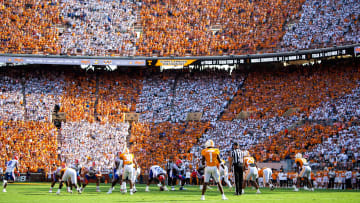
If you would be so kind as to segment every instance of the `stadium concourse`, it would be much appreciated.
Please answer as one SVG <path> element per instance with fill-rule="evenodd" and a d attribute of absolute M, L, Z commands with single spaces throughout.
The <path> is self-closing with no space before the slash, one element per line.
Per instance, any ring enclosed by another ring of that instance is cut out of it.
<path fill-rule="evenodd" d="M 279 52 L 313 48 L 331 47 L 337 45 L 355 44 L 360 42 L 359 25 L 360 6 L 358 0 L 348 0 L 340 1 L 328 0 L 324 1 L 316 0 L 249 0 L 245 1 L 229 0 L 174 0 L 168 1 L 154 0 L 44 0 L 15 0 L 0 2 L 0 14 L 1 18 L 0 31 L 0 54 L 82 55 L 87 56 L 197 56 L 232 55 Z"/>

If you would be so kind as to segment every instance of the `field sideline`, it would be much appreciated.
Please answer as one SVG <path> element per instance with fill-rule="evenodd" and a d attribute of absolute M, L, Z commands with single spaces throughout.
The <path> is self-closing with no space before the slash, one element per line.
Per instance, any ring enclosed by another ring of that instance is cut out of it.
<path fill-rule="evenodd" d="M 146 185 L 137 185 L 138 192 L 131 196 L 128 194 L 120 194 L 118 185 L 112 194 L 106 194 L 111 184 L 100 184 L 101 193 L 95 192 L 95 184 L 90 184 L 82 194 L 70 194 L 63 188 L 60 195 L 56 195 L 58 184 L 56 184 L 52 194 L 48 192 L 51 183 L 17 183 L 13 184 L 9 184 L 7 188 L 7 193 L 0 192 L 0 202 L 74 202 L 78 203 L 85 202 L 87 203 L 92 202 L 162 202 L 235 202 L 289 202 L 293 203 L 302 202 L 360 202 L 360 191 L 316 190 L 314 192 L 304 191 L 294 192 L 290 189 L 276 189 L 272 191 L 262 188 L 262 194 L 255 194 L 256 191 L 249 188 L 245 189 L 245 194 L 241 196 L 233 196 L 234 191 L 230 191 L 226 186 L 225 191 L 229 201 L 222 201 L 220 194 L 214 186 L 206 194 L 206 201 L 200 201 L 201 192 L 198 186 L 187 186 L 187 191 L 176 191 L 160 192 L 155 185 L 150 188 L 151 192 L 144 192 Z"/>

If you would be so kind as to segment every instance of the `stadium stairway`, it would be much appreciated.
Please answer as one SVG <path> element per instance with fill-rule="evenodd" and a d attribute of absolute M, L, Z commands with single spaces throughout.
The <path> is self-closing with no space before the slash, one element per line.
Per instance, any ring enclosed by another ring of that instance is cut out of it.
<path fill-rule="evenodd" d="M 248 76 L 248 72 L 246 72 L 245 76 L 242 82 L 242 84 L 241 82 L 238 86 L 238 91 L 235 91 L 237 92 L 233 95 L 232 96 L 229 101 L 228 101 L 226 105 L 219 115 L 218 114 L 217 120 L 221 120 L 222 117 L 225 111 L 229 109 L 228 108 L 233 101 L 233 98 L 237 96 L 239 91 L 240 90 L 241 90 L 245 83 Z"/>

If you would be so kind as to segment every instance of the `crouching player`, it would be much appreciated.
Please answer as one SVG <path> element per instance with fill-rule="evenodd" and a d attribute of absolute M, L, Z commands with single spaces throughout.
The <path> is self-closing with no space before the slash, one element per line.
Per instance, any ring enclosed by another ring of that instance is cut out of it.
<path fill-rule="evenodd" d="M 257 192 L 255 193 L 259 194 L 261 193 L 259 189 L 259 187 L 256 181 L 256 180 L 258 177 L 258 171 L 255 162 L 254 158 L 252 157 L 248 154 L 249 155 L 244 157 L 245 169 L 245 177 L 244 179 L 243 188 L 245 188 L 245 181 L 250 181 L 250 182 L 257 190 Z M 244 194 L 244 191 L 242 191 L 242 194 Z"/>
<path fill-rule="evenodd" d="M 59 182 L 60 182 L 61 176 L 60 178 L 61 174 L 61 167 L 59 166 L 57 166 L 56 170 L 51 174 L 52 180 L 51 186 L 49 192 L 50 193 L 52 193 L 52 190 L 56 183 Z M 67 183 L 66 181 L 66 185 L 68 185 Z"/>
<path fill-rule="evenodd" d="M 60 171 L 61 176 L 60 174 L 61 180 L 60 178 L 59 188 L 56 194 L 58 194 L 59 195 L 61 190 L 63 186 L 63 183 L 69 181 L 71 186 L 74 187 L 75 187 L 79 194 L 81 194 L 81 190 L 80 189 L 77 185 L 77 175 L 75 170 L 71 168 L 62 168 Z"/>
<path fill-rule="evenodd" d="M 306 159 L 301 157 L 303 156 L 299 153 L 294 157 L 296 158 L 295 161 L 297 169 L 300 172 L 297 178 L 297 184 L 295 188 L 294 187 L 294 191 L 299 191 L 300 184 L 301 180 L 302 177 L 304 181 L 304 190 L 309 190 L 314 191 L 311 181 L 311 169 Z M 307 184 L 309 187 L 309 188 L 306 186 Z"/>
<path fill-rule="evenodd" d="M 115 188 L 116 183 L 119 182 L 121 186 L 122 184 L 122 180 L 123 164 L 123 160 L 120 159 L 121 152 L 119 152 L 117 157 L 115 159 L 114 174 L 111 189 L 110 187 L 109 191 L 106 193 L 111 194 L 112 192 Z"/>
<path fill-rule="evenodd" d="M 12 160 L 11 160 L 6 163 L 6 167 L 5 176 L 3 182 L 3 192 L 7 192 L 6 189 L 9 180 L 10 181 L 15 181 L 15 173 L 18 175 L 19 175 L 18 168 L 18 157 L 16 156 L 14 156 Z M 15 171 L 15 167 L 16 168 L 16 172 L 13 171 Z"/>
<path fill-rule="evenodd" d="M 152 165 L 149 171 L 149 177 L 145 191 L 145 192 L 149 192 L 149 186 L 154 180 L 154 182 L 158 181 L 161 184 L 160 189 L 161 190 L 163 190 L 168 191 L 168 190 L 165 184 L 165 179 L 167 175 L 165 170 L 159 166 L 158 165 L 154 165 L 153 167 Z"/>
<path fill-rule="evenodd" d="M 202 164 L 206 166 L 205 169 L 205 177 L 203 186 L 202 191 L 202 195 L 201 200 L 205 200 L 205 194 L 207 187 L 208 184 L 210 180 L 210 177 L 213 177 L 215 183 L 217 184 L 220 191 L 222 195 L 222 200 L 227 200 L 227 199 L 224 193 L 220 180 L 219 166 L 221 161 L 220 158 L 220 153 L 219 149 L 215 148 L 214 147 L 214 143 L 212 140 L 208 140 L 205 144 L 206 149 L 203 149 L 201 153 L 202 157 Z"/>
<path fill-rule="evenodd" d="M 272 174 L 272 169 L 270 168 L 265 167 L 261 169 L 259 167 L 258 171 L 258 175 L 259 177 L 263 177 L 263 181 L 264 187 L 268 187 L 271 189 L 269 190 L 274 190 L 274 186 L 271 182 Z"/>
<path fill-rule="evenodd" d="M 171 178 L 171 190 L 174 191 L 175 191 L 175 188 L 176 182 L 179 178 L 179 181 L 181 181 L 181 185 L 180 190 L 184 190 L 185 179 L 182 175 L 181 172 L 182 172 L 184 168 L 182 166 L 182 162 L 179 158 L 177 161 L 170 166 L 170 174 L 169 174 Z"/>
<path fill-rule="evenodd" d="M 83 167 L 82 168 L 80 174 L 81 172 L 81 176 L 80 179 L 83 183 L 81 189 L 82 192 L 89 183 L 89 180 L 93 179 L 96 180 L 96 192 L 101 192 L 100 189 L 100 184 L 101 172 L 99 168 L 96 168 L 96 163 L 95 160 L 89 168 Z"/>

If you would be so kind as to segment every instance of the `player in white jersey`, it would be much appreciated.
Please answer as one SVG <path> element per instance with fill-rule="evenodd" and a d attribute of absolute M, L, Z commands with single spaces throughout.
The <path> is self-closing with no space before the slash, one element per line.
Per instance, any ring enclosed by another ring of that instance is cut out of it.
<path fill-rule="evenodd" d="M 120 159 L 121 151 L 120 153 L 119 151 L 118 156 L 115 157 L 115 162 L 113 170 L 114 175 L 113 176 L 112 185 L 108 192 L 106 193 L 111 194 L 112 192 L 115 188 L 115 186 L 119 181 L 120 185 L 122 185 L 122 181 L 123 167 L 123 160 Z"/>
<path fill-rule="evenodd" d="M 228 168 L 225 164 L 225 160 L 221 160 L 220 171 L 220 177 L 221 181 L 223 181 L 227 184 L 230 189 L 232 188 L 232 186 L 229 180 L 228 169 Z"/>
<path fill-rule="evenodd" d="M 71 168 L 63 168 L 60 170 L 61 176 L 60 174 L 61 179 L 60 181 L 59 188 L 56 194 L 58 194 L 59 195 L 64 182 L 65 182 L 69 181 L 71 186 L 75 187 L 79 194 L 81 194 L 81 190 L 77 185 L 77 175 L 75 170 Z"/>
<path fill-rule="evenodd" d="M 78 159 L 76 159 L 72 165 L 69 167 L 75 170 L 77 174 L 77 182 L 79 187 L 81 187 L 80 173 L 81 173 L 82 166 L 80 164 Z M 70 188 L 69 189 L 70 191 Z"/>
<path fill-rule="evenodd" d="M 165 181 L 167 177 L 167 174 L 165 170 L 159 166 L 158 165 L 154 165 L 150 167 L 149 172 L 149 177 L 145 191 L 145 192 L 149 192 L 149 185 L 154 181 L 158 181 L 160 184 L 160 190 L 163 190 L 168 191 L 168 190 L 165 184 Z"/>
<path fill-rule="evenodd" d="M 18 169 L 18 157 L 16 156 L 14 156 L 12 160 L 11 160 L 6 163 L 6 167 L 5 176 L 3 182 L 3 192 L 7 192 L 6 190 L 7 184 L 9 180 L 15 181 L 15 174 L 14 172 L 16 168 L 16 173 L 19 174 Z"/>

